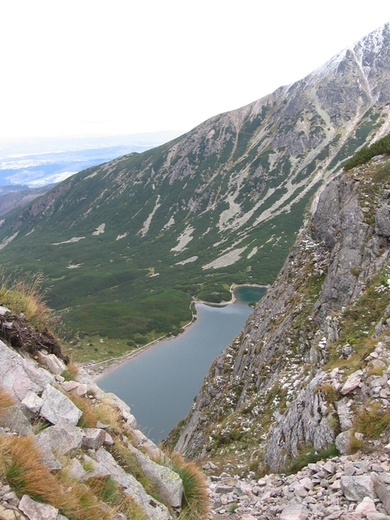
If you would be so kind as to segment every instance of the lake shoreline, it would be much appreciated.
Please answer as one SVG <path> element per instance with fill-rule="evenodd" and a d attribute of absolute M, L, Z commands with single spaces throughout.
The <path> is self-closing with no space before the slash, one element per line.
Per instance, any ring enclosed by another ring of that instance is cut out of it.
<path fill-rule="evenodd" d="M 156 339 L 149 343 L 119 357 L 97 362 L 88 362 L 80 365 L 82 369 L 86 371 L 93 379 L 96 383 L 101 378 L 105 376 L 121 365 L 154 347 L 162 341 L 164 341 L 176 338 L 178 336 L 170 336 L 167 334 Z M 215 303 L 194 299 L 191 302 L 190 307 L 192 314 L 192 318 L 187 324 L 182 327 L 183 330 L 180 335 L 184 334 L 188 329 L 197 319 L 196 306 L 197 304 L 206 305 L 213 307 L 224 307 L 232 304 L 236 302 L 235 290 L 241 287 L 255 287 L 268 289 L 269 285 L 251 284 L 231 284 L 230 291 L 232 296 L 230 301 L 225 302 Z"/>

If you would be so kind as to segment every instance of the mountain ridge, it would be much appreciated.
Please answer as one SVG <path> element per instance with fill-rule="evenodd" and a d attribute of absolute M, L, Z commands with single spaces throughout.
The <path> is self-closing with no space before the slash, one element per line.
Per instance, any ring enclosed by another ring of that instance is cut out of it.
<path fill-rule="evenodd" d="M 337 58 L 307 77 L 242 108 L 213 117 L 175 140 L 142 154 L 125 156 L 101 166 L 82 172 L 5 222 L 0 230 L 3 264 L 15 264 L 27 270 L 43 269 L 48 279 L 49 304 L 62 311 L 73 325 L 92 335 L 107 335 L 104 316 L 115 314 L 116 325 L 110 329 L 119 338 L 136 342 L 145 335 L 150 339 L 179 328 L 190 319 L 189 305 L 193 296 L 210 301 L 228 300 L 231 283 L 253 283 L 268 284 L 274 280 L 302 223 L 308 202 L 324 179 L 334 174 L 355 150 L 378 139 L 389 127 L 389 65 L 390 25 L 386 25 Z M 156 316 L 148 313 L 164 300 L 170 302 L 171 308 L 159 309 Z M 92 305 L 96 294 L 108 304 Z M 30 256 L 25 260 L 23 253 L 27 248 Z M 118 301 L 127 303 L 125 311 Z M 75 286 L 81 289 L 76 293 L 71 288 Z"/>

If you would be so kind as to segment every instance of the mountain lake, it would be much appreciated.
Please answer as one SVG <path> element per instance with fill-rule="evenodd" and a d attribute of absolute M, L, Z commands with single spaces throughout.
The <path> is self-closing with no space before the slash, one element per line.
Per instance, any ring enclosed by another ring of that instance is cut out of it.
<path fill-rule="evenodd" d="M 240 332 L 252 310 L 250 303 L 258 301 L 266 292 L 266 288 L 255 286 L 239 286 L 234 290 L 235 302 L 224 306 L 214 306 L 203 304 L 196 304 L 197 318 L 185 332 L 175 338 L 164 340 L 145 350 L 99 378 L 98 385 L 105 391 L 114 393 L 131 407 L 131 412 L 136 418 L 139 428 L 156 443 L 165 438 L 181 419 L 185 418 L 191 407 L 212 362 L 235 337 Z"/>

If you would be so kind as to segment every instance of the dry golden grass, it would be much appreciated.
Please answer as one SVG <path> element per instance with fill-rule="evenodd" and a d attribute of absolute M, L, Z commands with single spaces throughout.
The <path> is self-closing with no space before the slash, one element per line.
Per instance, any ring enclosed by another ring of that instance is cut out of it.
<path fill-rule="evenodd" d="M 41 461 L 39 452 L 32 437 L 12 437 L 2 435 L 0 439 L 0 474 L 7 482 L 19 497 L 26 494 L 36 501 L 50 504 L 55 507 L 70 520 L 114 520 L 117 516 L 117 512 L 122 512 L 127 518 L 135 520 L 148 520 L 139 506 L 123 493 L 120 487 L 110 479 L 91 479 L 91 482 L 83 483 L 70 477 L 66 468 L 53 475 Z M 103 501 L 106 505 L 102 505 Z"/>
<path fill-rule="evenodd" d="M 90 487 L 76 479 L 70 478 L 66 470 L 62 470 L 58 475 L 58 479 L 62 482 L 64 492 L 59 496 L 55 505 L 69 520 L 112 520 L 114 516 L 113 512 L 109 510 L 104 510 L 101 505 L 98 498 Z"/>
<path fill-rule="evenodd" d="M 79 371 L 77 365 L 72 361 L 74 360 L 70 360 L 65 371 L 61 374 L 63 378 L 67 381 L 75 380 L 77 376 Z"/>
<path fill-rule="evenodd" d="M 122 500 L 121 504 L 117 507 L 117 511 L 125 515 L 125 518 L 133 520 L 148 520 L 148 516 L 146 514 L 142 509 L 134 500 L 127 496 Z"/>
<path fill-rule="evenodd" d="M 95 404 L 91 403 L 88 398 L 76 396 L 69 393 L 68 396 L 72 401 L 83 413 L 83 414 L 79 422 L 79 426 L 89 428 L 95 428 L 98 421 L 108 424 L 111 432 L 123 435 L 123 431 L 121 427 L 121 415 L 117 408 L 109 404 L 109 400 L 102 400 Z"/>
<path fill-rule="evenodd" d="M 6 408 L 15 404 L 15 402 L 11 396 L 9 395 L 7 391 L 0 387 L 0 409 Z"/>
<path fill-rule="evenodd" d="M 353 430 L 363 434 L 366 439 L 378 439 L 383 432 L 390 432 L 390 410 L 382 409 L 379 404 L 375 402 L 371 406 L 363 408 L 356 416 L 353 422 Z"/>
<path fill-rule="evenodd" d="M 90 401 L 86 398 L 73 395 L 71 393 L 67 395 L 72 402 L 82 411 L 82 415 L 79 421 L 78 426 L 85 428 L 95 428 L 98 420 L 94 412 L 93 406 L 91 405 Z"/>
<path fill-rule="evenodd" d="M 40 330 L 50 329 L 54 322 L 53 311 L 48 308 L 43 299 L 45 294 L 41 289 L 43 278 L 42 272 L 32 276 L 25 275 L 25 279 L 12 283 L 11 280 L 1 280 L 0 285 L 0 300 L 2 304 L 11 309 L 13 313 L 18 314 L 23 313 L 30 323 Z"/>
<path fill-rule="evenodd" d="M 203 473 L 194 461 L 185 461 L 181 454 L 174 452 L 170 452 L 167 456 L 161 463 L 169 467 L 181 477 L 183 484 L 184 491 L 183 510 L 179 518 L 181 520 L 204 520 L 208 515 L 210 509 L 208 489 L 205 477 Z"/>
<path fill-rule="evenodd" d="M 63 514 L 71 520 L 116 520 L 118 517 L 118 513 L 122 513 L 127 518 L 133 520 L 147 520 L 148 518 L 139 505 L 132 500 L 129 496 L 125 494 L 121 486 L 108 477 L 101 478 L 95 477 L 90 479 L 84 483 L 70 477 L 67 469 L 63 469 L 58 473 L 59 478 L 63 485 L 65 491 L 61 497 L 57 506 Z"/>
<path fill-rule="evenodd" d="M 26 494 L 35 500 L 49 503 L 54 505 L 61 493 L 61 487 L 57 480 L 47 467 L 43 465 L 40 459 L 41 457 L 32 437 L 16 437 L 0 436 L 0 451 L 1 455 L 0 459 L 1 471 L 10 486 L 16 493 L 19 496 Z"/>
<path fill-rule="evenodd" d="M 101 399 L 98 404 L 94 405 L 93 410 L 97 420 L 104 424 L 109 425 L 109 429 L 114 433 L 123 434 L 121 426 L 122 421 L 120 412 L 116 407 L 111 404 L 109 400 Z"/>

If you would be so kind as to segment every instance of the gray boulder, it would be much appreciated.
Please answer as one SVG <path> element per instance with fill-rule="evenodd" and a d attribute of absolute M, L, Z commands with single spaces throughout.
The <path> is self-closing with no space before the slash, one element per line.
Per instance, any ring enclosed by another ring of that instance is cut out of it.
<path fill-rule="evenodd" d="M 97 428 L 86 428 L 83 430 L 84 436 L 82 443 L 83 447 L 90 449 L 96 450 L 103 446 L 105 440 L 106 434 L 104 430 Z"/>
<path fill-rule="evenodd" d="M 66 422 L 60 422 L 57 424 L 47 428 L 37 435 L 37 441 L 42 450 L 50 449 L 55 455 L 59 456 L 80 448 L 84 437 L 83 430 Z"/>
<path fill-rule="evenodd" d="M 29 415 L 33 416 L 39 413 L 43 403 L 43 400 L 34 392 L 30 390 L 28 390 L 25 397 L 22 401 L 22 404 Z"/>
<path fill-rule="evenodd" d="M 20 435 L 24 436 L 32 434 L 32 430 L 30 422 L 17 405 L 16 405 L 0 410 L 0 427 L 7 428 L 11 431 Z"/>
<path fill-rule="evenodd" d="M 19 509 L 26 515 L 29 520 L 56 520 L 58 515 L 58 510 L 51 505 L 39 503 L 33 500 L 27 495 L 23 495 L 19 505 Z"/>
<path fill-rule="evenodd" d="M 388 474 L 382 475 L 374 475 L 374 487 L 375 491 L 382 503 L 388 515 L 390 515 L 390 474 L 386 473 Z"/>
<path fill-rule="evenodd" d="M 374 482 L 370 475 L 359 475 L 357 476 L 341 476 L 341 488 L 346 498 L 351 501 L 357 502 L 361 502 L 367 496 L 373 499 L 377 497 L 374 488 Z"/>
<path fill-rule="evenodd" d="M 22 401 L 30 390 L 38 394 L 44 389 L 47 384 L 53 381 L 54 376 L 47 371 L 37 366 L 33 360 L 27 358 L 23 358 L 19 353 L 9 347 L 0 340 L 0 380 L 3 388 L 13 397 L 18 401 Z"/>
<path fill-rule="evenodd" d="M 128 448 L 133 454 L 142 469 L 143 473 L 155 484 L 160 494 L 168 504 L 175 508 L 179 508 L 182 504 L 183 488 L 183 484 L 179 475 L 171 469 L 156 463 L 140 451 L 129 444 Z"/>
<path fill-rule="evenodd" d="M 149 520 L 170 520 L 171 516 L 167 508 L 148 495 L 140 483 L 131 475 L 125 472 L 123 468 L 117 464 L 115 460 L 104 448 L 100 448 L 93 456 L 98 463 L 111 475 L 111 478 L 123 487 L 125 493 L 129 495 L 144 511 Z"/>
<path fill-rule="evenodd" d="M 53 424 L 56 424 L 62 421 L 66 421 L 70 424 L 76 425 L 83 413 L 76 407 L 72 401 L 58 390 L 49 384 L 46 387 L 42 395 L 43 403 L 40 413 L 42 417 L 43 417 Z"/>

